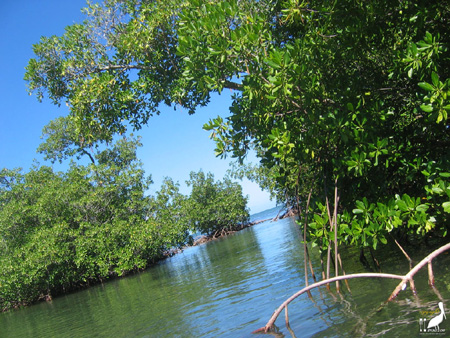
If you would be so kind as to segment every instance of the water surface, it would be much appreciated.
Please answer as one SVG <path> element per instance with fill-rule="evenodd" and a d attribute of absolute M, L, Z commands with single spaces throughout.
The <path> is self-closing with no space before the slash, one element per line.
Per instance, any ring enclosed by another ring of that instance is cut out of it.
<path fill-rule="evenodd" d="M 54 299 L 51 303 L 42 303 L 23 309 L 0 314 L 0 337 L 256 337 L 250 332 L 265 325 L 273 312 L 284 300 L 304 286 L 303 248 L 298 227 L 292 218 L 275 222 L 264 222 L 225 238 L 187 249 L 181 253 L 143 272 Z M 415 279 L 419 293 L 415 298 L 409 290 L 404 290 L 394 302 L 383 304 L 397 284 L 398 280 L 364 279 L 350 281 L 351 293 L 345 289 L 341 296 L 324 288 L 314 290 L 312 301 L 304 294 L 288 306 L 292 333 L 286 327 L 283 313 L 276 322 L 279 337 L 329 337 L 360 336 L 423 337 L 429 333 L 420 333 L 419 318 L 432 317 L 439 301 L 443 300 L 446 311 L 450 308 L 450 255 L 444 254 L 433 262 L 438 293 L 428 287 L 426 271 L 420 272 Z M 375 252 L 382 263 L 383 272 L 405 273 L 409 270 L 407 262 L 395 246 Z M 359 253 L 353 250 L 342 250 L 346 272 L 367 272 L 359 262 Z M 433 249 L 407 248 L 414 259 L 420 259 Z M 314 249 L 311 254 L 314 266 L 319 275 L 320 257 Z M 450 317 L 439 326 L 450 336 Z M 274 209 L 254 217 L 263 219 L 277 214 Z"/>

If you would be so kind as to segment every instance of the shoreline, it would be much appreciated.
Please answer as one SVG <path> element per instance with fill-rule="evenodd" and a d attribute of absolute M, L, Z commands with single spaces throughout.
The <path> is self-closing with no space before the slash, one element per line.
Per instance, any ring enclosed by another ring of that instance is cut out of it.
<path fill-rule="evenodd" d="M 258 224 L 269 221 L 275 221 L 278 219 L 274 218 L 269 218 L 267 219 L 259 220 L 247 223 L 236 228 L 235 228 L 228 230 L 224 229 L 217 231 L 213 234 L 207 235 L 201 235 L 194 239 L 193 244 L 188 246 L 183 247 L 184 250 L 184 248 L 188 248 L 193 246 L 197 246 L 205 243 L 225 237 L 226 237 L 240 231 Z"/>
<path fill-rule="evenodd" d="M 211 235 L 202 235 L 195 239 L 191 245 L 187 245 L 180 248 L 173 248 L 161 253 L 161 257 L 150 260 L 144 268 L 139 268 L 131 270 L 121 276 L 112 274 L 106 277 L 95 280 L 90 280 L 72 287 L 63 289 L 65 291 L 46 294 L 42 294 L 33 301 L 26 303 L 17 303 L 10 307 L 0 309 L 0 313 L 18 310 L 37 304 L 44 301 L 46 302 L 50 302 L 59 297 L 84 290 L 97 285 L 102 285 L 110 281 L 127 277 L 139 273 L 143 272 L 152 267 L 179 253 L 188 248 L 200 245 L 222 238 L 226 237 L 242 230 L 267 221 L 276 221 L 282 218 L 278 214 L 277 217 L 254 221 L 242 225 L 229 230 L 223 229 Z"/>

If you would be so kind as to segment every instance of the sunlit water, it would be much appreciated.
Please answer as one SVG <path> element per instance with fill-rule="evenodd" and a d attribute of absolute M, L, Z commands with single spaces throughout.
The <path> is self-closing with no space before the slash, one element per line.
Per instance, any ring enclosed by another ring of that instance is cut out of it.
<path fill-rule="evenodd" d="M 51 303 L 42 303 L 23 309 L 0 314 L 0 337 L 252 337 L 252 331 L 265 325 L 273 312 L 284 300 L 304 286 L 303 248 L 298 227 L 292 218 L 276 222 L 264 222 L 225 238 L 187 249 L 142 273 L 116 280 L 72 294 L 56 298 Z M 433 262 L 438 294 L 427 286 L 427 271 L 420 272 L 414 280 L 419 291 L 417 298 L 407 289 L 393 302 L 382 305 L 399 282 L 397 280 L 363 279 L 349 281 L 351 293 L 344 288 L 342 296 L 323 288 L 314 290 L 312 300 L 303 294 L 289 305 L 290 332 L 284 323 L 284 311 L 276 322 L 278 329 L 277 337 L 351 337 L 368 336 L 409 337 L 432 335 L 420 332 L 419 319 L 425 317 L 430 318 L 437 314 L 438 302 L 442 299 L 447 312 L 450 307 L 450 255 L 444 254 Z M 383 272 L 404 273 L 408 272 L 408 264 L 399 250 L 393 247 L 375 252 L 382 263 Z M 351 250 L 342 250 L 346 273 L 367 272 L 359 262 L 359 253 Z M 412 247 L 407 249 L 416 260 L 422 258 L 433 249 L 420 250 Z M 442 336 L 450 336 L 450 317 L 441 323 Z M 253 216 L 257 219 L 263 219 L 277 215 L 275 209 Z M 311 254 L 318 275 L 321 258 L 314 249 Z"/>

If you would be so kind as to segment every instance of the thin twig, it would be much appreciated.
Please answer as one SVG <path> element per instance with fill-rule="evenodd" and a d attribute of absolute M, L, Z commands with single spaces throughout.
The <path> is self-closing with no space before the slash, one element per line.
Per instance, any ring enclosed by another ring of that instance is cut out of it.
<path fill-rule="evenodd" d="M 397 241 L 398 240 L 394 239 L 395 242 L 405 256 L 409 262 L 410 268 L 411 271 L 412 267 L 413 264 L 412 260 L 406 252 L 402 247 Z"/>
<path fill-rule="evenodd" d="M 428 274 L 429 284 L 430 286 L 434 286 L 434 276 L 433 272 L 432 263 L 431 261 L 429 262 L 428 263 Z"/>
<path fill-rule="evenodd" d="M 335 274 L 336 278 L 339 274 L 338 255 L 337 229 L 337 208 L 339 200 L 338 194 L 337 183 L 337 177 L 335 180 L 335 186 L 334 205 L 334 209 L 333 220 L 332 224 L 334 225 L 334 241 L 335 261 Z M 336 281 L 336 287 L 338 294 L 340 289 L 339 285 L 339 281 Z"/>
<path fill-rule="evenodd" d="M 316 280 L 314 272 L 312 267 L 312 263 L 310 258 L 309 253 L 307 246 L 306 235 L 307 230 L 306 229 L 308 222 L 308 217 L 309 207 L 313 189 L 311 187 L 311 189 L 308 196 L 306 208 L 305 213 L 304 229 L 303 238 L 304 244 L 305 264 L 305 274 L 307 277 L 307 273 L 306 260 L 308 261 L 313 280 L 316 282 Z M 308 283 L 305 284 L 308 285 Z"/>
<path fill-rule="evenodd" d="M 330 224 L 331 228 L 330 231 L 332 231 L 333 230 L 331 216 L 329 204 L 326 179 L 326 175 L 324 173 L 324 178 L 323 176 L 324 182 L 325 204 L 326 204 L 328 219 L 331 225 Z M 331 247 L 331 240 L 328 241 L 327 255 L 326 278 L 329 279 L 330 277 L 330 261 L 331 251 L 330 253 Z M 329 289 L 329 285 L 327 283 L 327 289 Z"/>
<path fill-rule="evenodd" d="M 289 321 L 288 312 L 288 308 L 286 305 L 285 310 L 285 320 L 286 326 L 289 326 Z"/>
<path fill-rule="evenodd" d="M 381 267 L 378 261 L 375 257 L 373 250 L 373 248 L 369 246 L 369 251 L 371 255 L 372 260 L 375 265 L 375 266 L 378 270 L 378 272 L 381 272 Z M 412 268 L 410 265 L 410 269 Z"/>
<path fill-rule="evenodd" d="M 342 272 L 344 276 L 346 275 L 345 270 L 344 271 L 343 266 L 341 258 L 340 253 L 337 254 L 338 258 L 339 264 L 341 268 Z M 347 279 L 344 280 L 344 281 L 346 285 L 349 292 L 351 293 L 351 290 Z"/>

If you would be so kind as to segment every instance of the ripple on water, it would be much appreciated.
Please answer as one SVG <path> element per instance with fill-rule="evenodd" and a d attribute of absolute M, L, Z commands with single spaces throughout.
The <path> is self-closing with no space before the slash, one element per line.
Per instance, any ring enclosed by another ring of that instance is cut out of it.
<path fill-rule="evenodd" d="M 0 314 L 0 336 L 11 337 L 177 337 L 255 337 L 250 334 L 253 330 L 265 325 L 275 309 L 285 300 L 304 286 L 303 248 L 299 228 L 290 218 L 275 222 L 265 222 L 222 239 L 187 249 L 182 253 L 168 259 L 142 273 L 59 298 L 48 304 L 44 303 L 7 314 Z M 289 315 L 291 327 L 298 337 L 321 337 L 374 336 L 383 332 L 390 334 L 413 336 L 417 334 L 419 313 L 423 310 L 434 310 L 437 303 L 435 294 L 426 287 L 426 273 L 417 277 L 416 284 L 421 287 L 418 302 L 408 290 L 402 293 L 395 303 L 390 303 L 379 312 L 375 311 L 395 286 L 397 281 L 379 280 L 354 280 L 350 282 L 353 294 L 343 291 L 344 298 L 329 293 L 324 288 L 312 291 L 313 301 L 303 294 L 289 305 Z M 450 291 L 446 286 L 449 273 L 450 259 L 448 255 L 435 262 L 436 284 L 444 300 L 450 298 Z M 387 259 L 383 267 L 386 272 L 404 271 L 406 263 L 403 257 L 396 256 L 396 250 L 383 252 Z M 363 272 L 355 252 L 342 250 L 347 272 Z M 284 314 L 275 322 L 286 337 L 290 336 L 284 325 Z M 319 255 L 312 249 L 311 256 L 315 267 L 320 266 Z M 447 301 L 445 308 L 450 308 Z"/>

